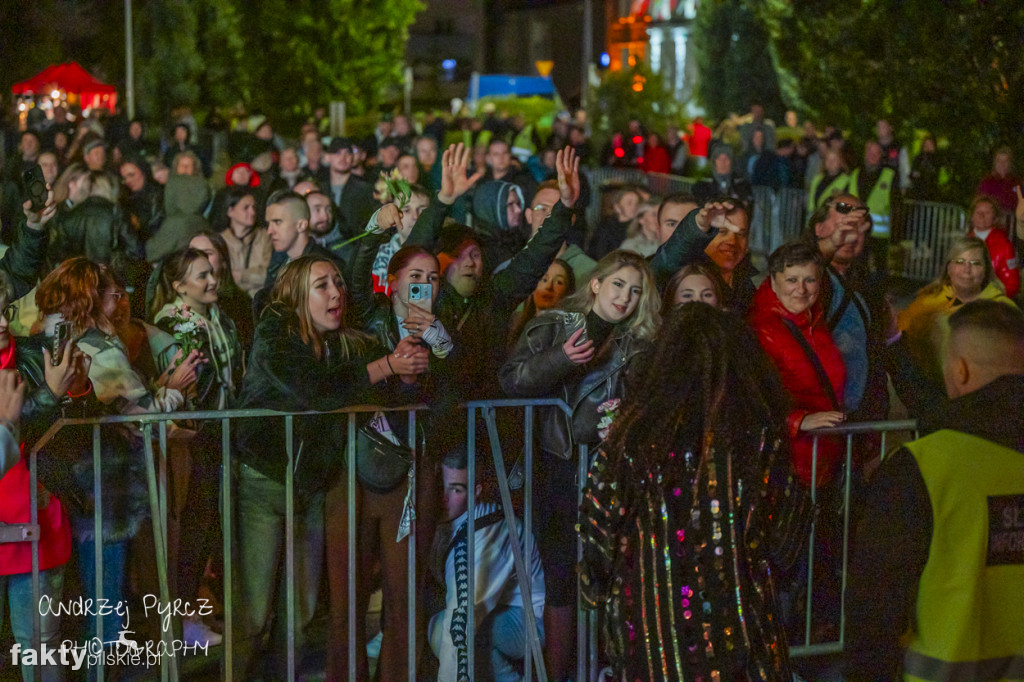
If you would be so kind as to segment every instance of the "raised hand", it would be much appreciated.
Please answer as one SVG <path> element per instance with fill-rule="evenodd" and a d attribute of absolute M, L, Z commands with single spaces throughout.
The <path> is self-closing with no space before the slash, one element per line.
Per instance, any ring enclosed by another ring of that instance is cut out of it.
<path fill-rule="evenodd" d="M 556 169 L 561 201 L 568 208 L 573 208 L 580 195 L 579 159 L 571 146 L 567 146 L 563 150 L 556 151 Z"/>
<path fill-rule="evenodd" d="M 712 228 L 718 229 L 725 228 L 732 232 L 736 233 L 740 232 L 740 227 L 728 219 L 728 214 L 736 209 L 735 205 L 730 202 L 709 202 L 700 208 L 696 216 L 697 227 L 706 233 Z"/>
<path fill-rule="evenodd" d="M 478 169 L 472 176 L 467 176 L 468 169 L 472 156 L 472 150 L 461 143 L 457 145 L 451 145 L 442 153 L 442 180 L 438 198 L 443 204 L 450 205 L 464 194 L 484 175 L 485 169 Z"/>

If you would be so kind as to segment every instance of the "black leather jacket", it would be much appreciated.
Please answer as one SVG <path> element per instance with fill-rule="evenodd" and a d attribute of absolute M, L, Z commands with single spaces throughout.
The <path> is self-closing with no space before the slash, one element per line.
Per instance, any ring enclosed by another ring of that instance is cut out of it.
<path fill-rule="evenodd" d="M 606 400 L 623 397 L 628 374 L 635 361 L 651 349 L 650 343 L 636 337 L 625 329 L 616 329 L 592 361 L 580 367 L 567 358 L 562 348 L 567 338 L 560 311 L 549 311 L 540 314 L 528 323 L 500 373 L 501 387 L 509 396 L 529 398 L 556 397 L 563 399 L 573 411 L 571 419 L 558 408 L 542 408 L 540 419 L 540 448 L 564 459 L 573 459 L 574 448 L 582 443 L 592 447 L 599 442 L 598 423 L 603 415 L 597 408 Z"/>

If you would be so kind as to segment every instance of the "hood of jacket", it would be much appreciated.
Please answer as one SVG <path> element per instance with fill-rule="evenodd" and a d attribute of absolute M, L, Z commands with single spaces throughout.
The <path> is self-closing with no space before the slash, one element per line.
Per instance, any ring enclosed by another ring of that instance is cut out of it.
<path fill-rule="evenodd" d="M 173 175 L 168 178 L 165 188 L 164 197 L 164 208 L 167 215 L 199 215 L 209 201 L 210 195 L 210 189 L 205 179 L 199 176 L 181 175 Z"/>
<path fill-rule="evenodd" d="M 515 192 L 519 197 L 521 206 L 525 209 L 526 205 L 521 189 L 516 184 L 500 181 L 489 181 L 479 186 L 474 194 L 473 205 L 474 216 L 487 225 L 507 232 L 512 229 L 517 229 L 522 226 L 509 226 L 506 207 L 510 192 Z"/>

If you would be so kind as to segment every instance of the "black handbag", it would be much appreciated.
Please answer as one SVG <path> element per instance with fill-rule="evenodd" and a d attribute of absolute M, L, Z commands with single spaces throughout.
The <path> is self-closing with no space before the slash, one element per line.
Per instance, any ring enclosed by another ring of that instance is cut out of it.
<path fill-rule="evenodd" d="M 364 488 L 373 493 L 382 495 L 392 492 L 407 480 L 410 468 L 414 460 L 412 450 L 407 446 L 393 443 L 370 426 L 365 425 L 358 428 L 356 439 L 356 471 L 357 479 Z"/>

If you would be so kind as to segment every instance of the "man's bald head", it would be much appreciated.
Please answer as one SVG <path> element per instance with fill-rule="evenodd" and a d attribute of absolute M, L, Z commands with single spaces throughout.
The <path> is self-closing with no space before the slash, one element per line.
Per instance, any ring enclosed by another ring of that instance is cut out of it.
<path fill-rule="evenodd" d="M 989 300 L 978 300 L 966 304 L 949 317 L 950 330 L 944 373 L 947 392 L 952 399 L 977 390 L 1004 375 L 1024 375 L 1024 315 L 1014 306 Z"/>

